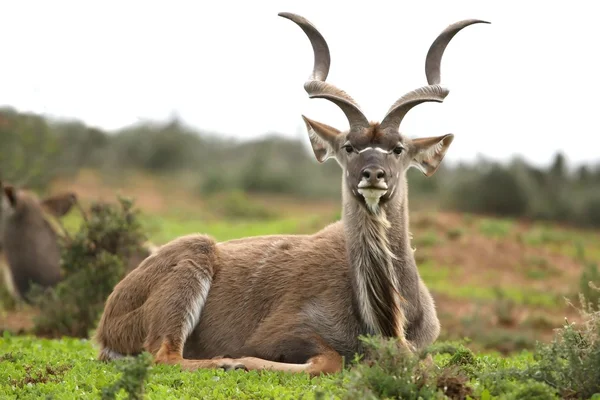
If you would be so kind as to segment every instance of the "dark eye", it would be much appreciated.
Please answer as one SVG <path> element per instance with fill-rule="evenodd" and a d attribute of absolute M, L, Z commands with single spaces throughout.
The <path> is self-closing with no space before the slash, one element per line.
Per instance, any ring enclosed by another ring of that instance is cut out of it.
<path fill-rule="evenodd" d="M 401 146 L 396 146 L 393 151 L 394 153 L 398 155 L 402 153 L 404 150 L 405 149 Z"/>
<path fill-rule="evenodd" d="M 346 150 L 347 153 L 352 153 L 354 151 L 352 146 L 350 145 L 346 145 L 342 147 Z"/>

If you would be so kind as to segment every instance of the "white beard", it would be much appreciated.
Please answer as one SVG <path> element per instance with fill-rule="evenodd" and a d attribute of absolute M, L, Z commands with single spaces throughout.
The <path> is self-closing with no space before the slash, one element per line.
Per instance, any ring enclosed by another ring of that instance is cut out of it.
<path fill-rule="evenodd" d="M 376 214 L 379 210 L 379 201 L 381 197 L 387 193 L 387 190 L 381 189 L 358 189 L 358 193 L 362 195 L 368 208 L 372 213 Z"/>

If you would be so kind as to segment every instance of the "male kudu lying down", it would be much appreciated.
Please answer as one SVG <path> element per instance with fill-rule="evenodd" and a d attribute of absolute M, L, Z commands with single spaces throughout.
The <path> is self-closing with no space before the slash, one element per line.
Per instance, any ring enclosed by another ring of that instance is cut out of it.
<path fill-rule="evenodd" d="M 279 13 L 301 27 L 312 42 L 315 59 L 312 75 L 304 87 L 310 98 L 325 98 L 339 106 L 349 120 L 350 129 L 344 132 L 303 116 L 314 153 L 319 163 L 333 157 L 342 168 L 342 219 L 311 235 L 276 235 L 251 237 L 218 243 L 208 236 L 197 234 L 180 237 L 163 246 L 120 282 L 108 298 L 97 331 L 96 339 L 101 346 L 100 359 L 107 360 L 149 351 L 158 363 L 179 364 L 185 369 L 220 368 L 270 369 L 315 374 L 336 372 L 342 368 L 342 357 L 350 358 L 361 349 L 359 334 L 375 334 L 397 338 L 410 349 L 420 349 L 432 343 L 439 335 L 440 327 L 433 299 L 419 275 L 411 247 L 409 233 L 406 171 L 413 166 L 429 177 L 436 171 L 454 138 L 452 134 L 411 140 L 399 131 L 400 122 L 409 110 L 422 102 L 442 102 L 449 92 L 440 84 L 440 63 L 446 45 L 457 32 L 466 26 L 485 21 L 469 20 L 452 24 L 435 39 L 426 57 L 426 74 L 428 85 L 407 93 L 394 104 L 380 123 L 369 122 L 349 95 L 326 81 L 330 63 L 329 46 L 316 28 L 304 18 L 290 13 Z"/>

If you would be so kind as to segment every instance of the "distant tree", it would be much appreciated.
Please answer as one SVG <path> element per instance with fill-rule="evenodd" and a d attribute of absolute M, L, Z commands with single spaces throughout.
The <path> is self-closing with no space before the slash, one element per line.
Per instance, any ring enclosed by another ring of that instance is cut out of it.
<path fill-rule="evenodd" d="M 513 173 L 500 165 L 493 165 L 487 172 L 483 173 L 474 179 L 463 182 L 455 187 L 454 194 L 454 203 L 457 208 L 463 211 L 473 212 L 488 213 L 505 216 L 519 216 L 524 215 L 527 210 L 528 202 L 527 196 L 525 191 Z"/>
<path fill-rule="evenodd" d="M 23 186 L 37 190 L 43 190 L 54 176 L 58 174 L 61 166 L 59 148 L 57 138 L 50 130 L 44 118 L 31 114 L 20 114 L 11 109 L 0 109 L 0 169 L 4 179 L 16 185 Z"/>
<path fill-rule="evenodd" d="M 590 182 L 592 177 L 592 175 L 588 166 L 584 165 L 583 165 L 578 168 L 577 173 L 577 179 L 580 184 L 584 184 L 584 185 Z"/>
<path fill-rule="evenodd" d="M 554 160 L 551 165 L 549 172 L 551 179 L 555 182 L 562 182 L 565 180 L 567 173 L 566 174 L 567 165 L 565 157 L 560 151 L 555 154 Z"/>

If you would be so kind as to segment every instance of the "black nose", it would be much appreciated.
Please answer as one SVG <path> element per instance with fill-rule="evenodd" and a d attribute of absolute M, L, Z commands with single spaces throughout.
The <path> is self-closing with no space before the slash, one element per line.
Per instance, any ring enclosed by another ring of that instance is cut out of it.
<path fill-rule="evenodd" d="M 364 178 L 368 181 L 372 183 L 376 183 L 381 180 L 385 178 L 385 172 L 383 169 L 375 167 L 367 167 L 363 169 L 361 173 Z"/>

